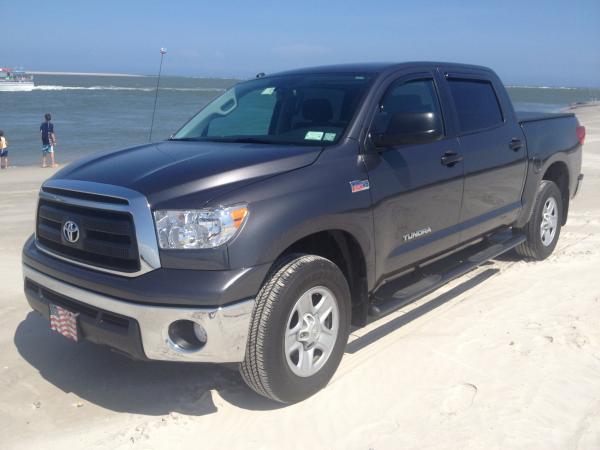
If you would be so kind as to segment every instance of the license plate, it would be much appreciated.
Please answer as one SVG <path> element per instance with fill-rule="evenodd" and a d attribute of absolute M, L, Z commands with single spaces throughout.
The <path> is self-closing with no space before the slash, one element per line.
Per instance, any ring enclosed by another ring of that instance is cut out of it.
<path fill-rule="evenodd" d="M 55 331 L 56 331 L 65 337 L 76 342 L 79 340 L 77 322 L 77 317 L 80 313 L 74 313 L 65 309 L 57 305 L 51 304 L 49 305 L 50 311 L 50 328 Z"/>

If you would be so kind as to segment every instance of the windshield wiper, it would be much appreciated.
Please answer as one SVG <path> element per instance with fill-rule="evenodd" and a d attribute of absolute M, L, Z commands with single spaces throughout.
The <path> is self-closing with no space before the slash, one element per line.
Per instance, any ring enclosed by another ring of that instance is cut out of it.
<path fill-rule="evenodd" d="M 269 144 L 272 144 L 277 143 L 272 140 L 264 139 L 253 137 L 233 137 L 229 138 L 224 138 L 214 139 L 220 142 L 245 143 Z"/>
<path fill-rule="evenodd" d="M 286 145 L 295 145 L 291 142 L 283 142 L 267 139 L 249 136 L 229 137 L 220 137 L 216 136 L 212 137 L 206 137 L 194 137 L 171 138 L 168 140 L 175 141 L 184 141 L 207 142 L 239 143 L 269 144 Z"/>

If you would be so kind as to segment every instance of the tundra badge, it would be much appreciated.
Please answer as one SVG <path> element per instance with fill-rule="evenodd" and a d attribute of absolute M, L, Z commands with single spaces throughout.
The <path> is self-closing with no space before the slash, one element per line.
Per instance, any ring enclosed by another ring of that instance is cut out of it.
<path fill-rule="evenodd" d="M 403 235 L 403 239 L 405 242 L 422 236 L 428 234 L 432 231 L 430 227 L 426 227 L 412 232 L 407 234 Z"/>

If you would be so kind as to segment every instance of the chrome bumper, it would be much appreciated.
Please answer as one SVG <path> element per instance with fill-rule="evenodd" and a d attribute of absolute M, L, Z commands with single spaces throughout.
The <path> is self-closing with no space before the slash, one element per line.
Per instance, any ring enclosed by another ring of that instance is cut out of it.
<path fill-rule="evenodd" d="M 241 362 L 244 357 L 254 299 L 223 307 L 207 308 L 160 307 L 132 303 L 83 289 L 48 276 L 23 264 L 23 277 L 50 290 L 99 309 L 135 319 L 139 325 L 144 353 L 148 359 L 157 360 L 224 363 Z M 194 351 L 184 350 L 173 344 L 168 335 L 169 324 L 177 320 L 191 320 L 201 325 L 206 332 L 207 338 L 206 343 L 201 349 Z"/>

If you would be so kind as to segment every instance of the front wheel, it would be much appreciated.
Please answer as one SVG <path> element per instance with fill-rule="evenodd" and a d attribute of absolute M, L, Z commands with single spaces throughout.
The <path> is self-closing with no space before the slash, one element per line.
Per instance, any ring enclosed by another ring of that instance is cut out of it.
<path fill-rule="evenodd" d="M 553 181 L 543 180 L 539 186 L 533 211 L 530 220 L 521 231 L 527 236 L 527 241 L 516 248 L 517 253 L 526 258 L 537 260 L 542 260 L 548 257 L 553 251 L 556 246 L 561 231 L 563 208 L 561 193 L 557 185 Z"/>
<path fill-rule="evenodd" d="M 348 337 L 350 325 L 350 294 L 348 284 L 341 270 L 331 261 L 315 255 L 297 255 L 280 266 L 265 283 L 257 296 L 252 318 L 245 357 L 240 369 L 244 381 L 259 394 L 283 403 L 293 403 L 311 396 L 326 385 L 339 365 Z"/>

